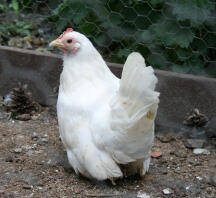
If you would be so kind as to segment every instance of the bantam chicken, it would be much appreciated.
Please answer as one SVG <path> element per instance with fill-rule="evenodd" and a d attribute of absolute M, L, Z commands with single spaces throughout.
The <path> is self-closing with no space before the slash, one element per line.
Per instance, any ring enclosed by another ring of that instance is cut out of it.
<path fill-rule="evenodd" d="M 56 46 L 63 50 L 64 54 L 63 61 L 63 70 L 61 74 L 57 106 L 57 112 L 61 139 L 66 149 L 69 162 L 77 174 L 81 174 L 86 177 L 101 180 L 109 179 L 114 182 L 115 179 L 138 173 L 142 176 L 148 171 L 150 162 L 150 150 L 152 146 L 154 137 L 154 123 L 159 101 L 159 93 L 154 91 L 157 80 L 154 74 L 152 67 L 146 67 L 144 59 L 140 54 L 135 52 L 130 54 L 127 59 L 123 69 L 122 78 L 118 79 L 109 69 L 99 53 L 88 38 L 82 34 L 73 30 L 72 28 L 68 28 L 60 37 L 50 43 L 50 46 Z"/>

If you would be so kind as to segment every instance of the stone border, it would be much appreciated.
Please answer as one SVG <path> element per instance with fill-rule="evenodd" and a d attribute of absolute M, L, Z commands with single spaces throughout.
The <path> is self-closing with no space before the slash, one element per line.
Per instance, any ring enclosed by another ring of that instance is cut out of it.
<path fill-rule="evenodd" d="M 209 118 L 210 122 L 209 130 L 216 131 L 216 79 L 190 75 L 158 70 L 156 70 L 156 74 L 159 80 L 157 87 L 157 90 L 161 93 L 160 98 L 160 102 L 158 114 L 156 122 L 156 126 L 161 130 L 169 132 L 172 131 L 180 131 L 184 129 L 184 127 L 182 123 L 187 113 L 191 111 L 192 109 L 197 108 Z M 49 53 L 44 53 L 8 47 L 0 46 L 0 95 L 6 94 L 11 88 L 16 87 L 18 82 L 27 83 L 36 101 L 44 105 L 55 105 L 57 93 L 56 92 L 58 86 L 62 63 L 61 56 Z M 122 64 L 107 63 L 114 74 L 120 77 L 122 70 Z"/>

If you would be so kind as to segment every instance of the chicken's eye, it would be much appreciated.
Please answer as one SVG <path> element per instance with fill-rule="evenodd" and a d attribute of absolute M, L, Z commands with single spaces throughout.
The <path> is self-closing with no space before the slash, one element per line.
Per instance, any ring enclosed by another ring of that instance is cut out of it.
<path fill-rule="evenodd" d="M 72 43 L 72 39 L 68 39 L 70 40 L 67 40 L 67 43 Z"/>

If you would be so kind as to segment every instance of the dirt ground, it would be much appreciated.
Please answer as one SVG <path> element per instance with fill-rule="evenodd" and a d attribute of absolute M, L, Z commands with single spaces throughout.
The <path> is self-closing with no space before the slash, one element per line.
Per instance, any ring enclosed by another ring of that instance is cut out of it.
<path fill-rule="evenodd" d="M 162 156 L 151 159 L 150 170 L 146 176 L 142 178 L 135 176 L 117 181 L 117 185 L 113 186 L 109 181 L 100 182 L 88 180 L 75 174 L 68 163 L 65 151 L 59 138 L 57 121 L 54 113 L 47 108 L 44 108 L 42 113 L 29 121 L 15 121 L 7 118 L 8 115 L 0 108 L 0 198 L 27 197 L 44 198 L 48 197 L 55 198 L 65 198 L 74 197 L 78 198 L 85 197 L 104 197 L 133 198 L 137 197 L 144 198 L 182 197 L 195 198 L 205 198 L 216 197 L 216 153 L 214 147 L 207 147 L 208 151 L 198 155 L 193 153 L 193 149 L 188 149 L 184 144 L 185 139 L 173 134 L 163 134 L 157 133 L 153 150 L 161 149 Z"/>

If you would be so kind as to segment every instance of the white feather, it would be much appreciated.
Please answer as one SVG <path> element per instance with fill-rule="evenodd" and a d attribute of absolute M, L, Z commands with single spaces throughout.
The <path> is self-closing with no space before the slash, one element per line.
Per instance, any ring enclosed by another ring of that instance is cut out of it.
<path fill-rule="evenodd" d="M 159 94 L 154 90 L 157 80 L 151 67 L 146 67 L 142 56 L 137 53 L 132 53 L 128 58 L 125 64 L 121 81 L 113 75 L 100 55 L 87 38 L 80 33 L 74 32 L 72 33 L 80 43 L 80 49 L 77 53 L 64 56 L 63 71 L 61 75 L 57 109 L 60 132 L 61 138 L 67 151 L 69 161 L 76 172 L 88 177 L 104 180 L 108 178 L 118 178 L 124 176 L 118 164 L 126 164 L 143 158 L 142 175 L 148 170 L 149 162 L 149 152 L 151 148 L 154 136 L 154 121 L 159 100 L 158 99 Z"/>

